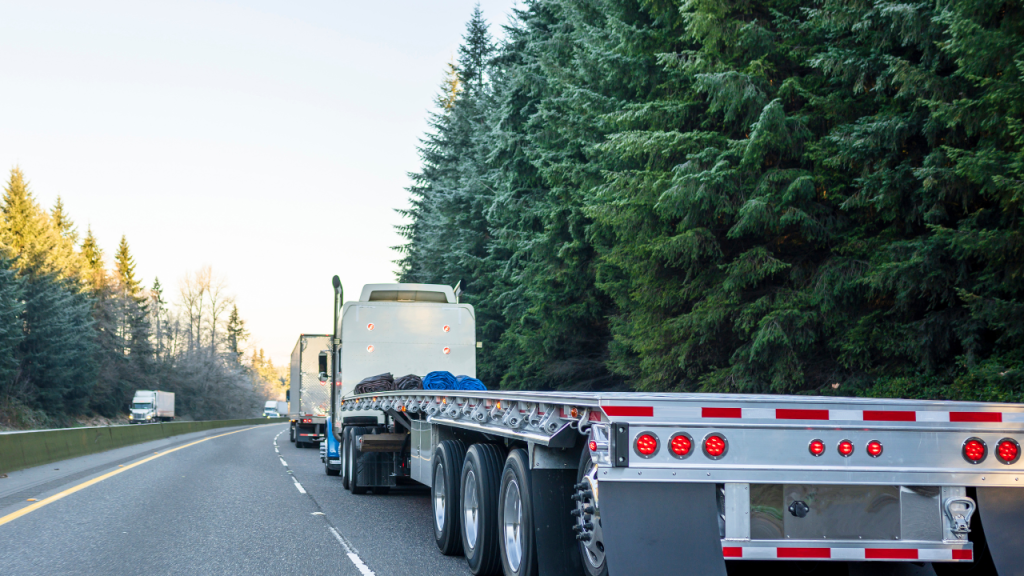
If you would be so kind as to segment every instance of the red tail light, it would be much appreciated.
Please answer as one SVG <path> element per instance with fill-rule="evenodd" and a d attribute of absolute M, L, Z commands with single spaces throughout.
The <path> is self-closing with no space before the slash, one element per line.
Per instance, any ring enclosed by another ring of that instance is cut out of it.
<path fill-rule="evenodd" d="M 590 451 L 595 452 L 597 451 L 597 444 L 595 441 L 591 440 L 589 443 L 589 447 Z"/>
<path fill-rule="evenodd" d="M 1019 443 L 1011 438 L 1005 438 L 999 441 L 996 454 L 998 459 L 1005 464 L 1015 464 L 1020 457 L 1021 452 Z"/>
<path fill-rule="evenodd" d="M 853 443 L 848 440 L 844 440 L 839 443 L 838 448 L 839 453 L 844 457 L 849 457 L 853 453 L 854 449 Z"/>
<path fill-rule="evenodd" d="M 808 447 L 809 451 L 813 456 L 817 457 L 822 455 L 825 451 L 825 445 L 820 439 L 816 439 L 811 441 Z"/>
<path fill-rule="evenodd" d="M 636 451 L 643 456 L 651 456 L 656 452 L 658 445 L 657 439 L 652 434 L 645 433 L 638 436 L 636 440 Z"/>
<path fill-rule="evenodd" d="M 873 440 L 868 443 L 866 449 L 867 453 L 872 457 L 878 457 L 882 454 L 883 450 L 882 444 L 878 440 Z"/>
<path fill-rule="evenodd" d="M 970 463 L 977 464 L 983 461 L 987 455 L 987 447 L 983 440 L 976 438 L 969 438 L 964 443 L 962 449 L 962 456 Z"/>
<path fill-rule="evenodd" d="M 712 459 L 717 459 L 722 457 L 727 451 L 728 446 L 724 437 L 717 434 L 711 434 L 705 438 L 703 445 L 705 455 Z"/>
<path fill-rule="evenodd" d="M 671 439 L 670 448 L 673 454 L 679 457 L 684 457 L 689 455 L 692 447 L 692 440 L 687 434 L 677 434 Z"/>

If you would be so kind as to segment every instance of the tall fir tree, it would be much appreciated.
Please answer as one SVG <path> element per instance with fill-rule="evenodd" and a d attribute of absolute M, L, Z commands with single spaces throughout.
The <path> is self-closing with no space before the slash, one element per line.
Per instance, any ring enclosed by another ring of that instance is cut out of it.
<path fill-rule="evenodd" d="M 245 327 L 245 323 L 238 311 L 237 305 L 233 305 L 227 322 L 226 329 L 230 355 L 232 360 L 240 363 L 243 353 L 242 344 L 250 335 Z"/>

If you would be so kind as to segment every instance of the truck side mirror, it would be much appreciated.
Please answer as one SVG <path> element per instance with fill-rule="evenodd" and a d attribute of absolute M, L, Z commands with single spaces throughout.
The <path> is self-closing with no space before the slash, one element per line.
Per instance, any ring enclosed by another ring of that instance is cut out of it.
<path fill-rule="evenodd" d="M 322 375 L 325 375 L 328 371 L 328 357 L 329 351 L 321 351 L 318 358 L 318 372 Z M 321 375 L 321 380 L 327 379 L 322 376 Z"/>

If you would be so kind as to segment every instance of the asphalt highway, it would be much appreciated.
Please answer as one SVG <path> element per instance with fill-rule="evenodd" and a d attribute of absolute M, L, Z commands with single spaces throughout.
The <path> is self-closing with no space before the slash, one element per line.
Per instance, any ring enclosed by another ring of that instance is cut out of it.
<path fill-rule="evenodd" d="M 288 441 L 287 423 L 246 428 L 223 429 L 144 444 L 18 472 L 0 480 L 0 574 L 34 575 L 153 574 L 276 574 L 361 576 L 403 574 L 470 575 L 464 558 L 441 556 L 432 539 L 430 502 L 426 489 L 398 489 L 387 495 L 353 496 L 342 488 L 340 477 L 327 477 L 316 449 L 298 449 Z"/>
<path fill-rule="evenodd" d="M 179 436 L 15 472 L 0 480 L 0 576 L 65 575 L 288 575 L 391 576 L 427 574 L 442 576 L 471 574 L 463 557 L 444 557 L 433 542 L 431 505 L 427 488 L 396 488 L 387 495 L 352 495 L 342 488 L 340 476 L 326 476 L 316 448 L 300 449 L 288 441 L 288 424 L 222 429 Z M 821 576 L 935 576 L 929 565 L 869 563 L 856 564 L 731 562 L 729 574 L 759 576 L 766 574 L 814 574 Z"/>

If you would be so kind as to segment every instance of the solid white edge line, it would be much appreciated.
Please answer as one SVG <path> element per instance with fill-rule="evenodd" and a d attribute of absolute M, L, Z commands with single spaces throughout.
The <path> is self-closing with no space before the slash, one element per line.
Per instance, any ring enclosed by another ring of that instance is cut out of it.
<path fill-rule="evenodd" d="M 375 573 L 371 570 L 369 568 L 341 536 L 334 527 L 329 527 L 329 531 L 331 532 L 341 545 L 349 558 L 360 572 L 362 576 L 375 576 Z"/>
<path fill-rule="evenodd" d="M 295 480 L 294 484 L 299 492 L 302 494 L 306 494 L 306 492 L 302 486 L 301 485 L 301 484 L 296 481 Z"/>

